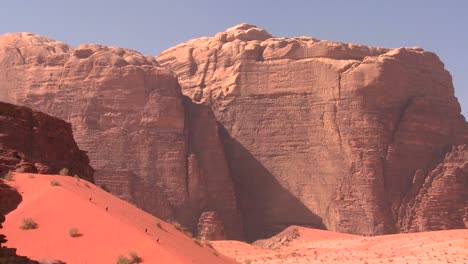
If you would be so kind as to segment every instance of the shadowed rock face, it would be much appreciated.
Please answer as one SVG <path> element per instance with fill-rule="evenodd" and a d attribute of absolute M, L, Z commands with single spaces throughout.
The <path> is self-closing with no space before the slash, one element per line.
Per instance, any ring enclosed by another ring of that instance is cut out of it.
<path fill-rule="evenodd" d="M 69 169 L 69 175 L 76 175 L 87 180 L 93 181 L 93 169 L 89 164 L 89 160 L 85 152 L 80 150 L 74 140 L 71 125 L 64 121 L 40 112 L 34 111 L 28 108 L 14 105 L 8 103 L 0 102 L 0 176 L 14 169 L 23 168 L 25 172 L 31 172 L 49 174 L 57 174 L 64 168 Z"/>
<path fill-rule="evenodd" d="M 203 211 L 217 210 L 226 227 L 226 235 L 231 238 L 242 238 L 242 227 L 232 183 L 218 134 L 218 125 L 209 110 L 194 104 L 189 100 L 185 101 L 176 78 L 166 69 L 159 66 L 155 59 L 128 49 L 95 45 L 83 45 L 73 48 L 61 42 L 29 33 L 5 34 L 0 37 L 0 100 L 28 106 L 66 120 L 72 124 L 75 137 L 81 149 L 86 150 L 96 171 L 94 175 L 97 184 L 106 186 L 111 192 L 164 219 L 169 218 L 174 219 L 195 231 L 198 219 Z"/>
<path fill-rule="evenodd" d="M 450 75 L 436 55 L 418 48 L 385 49 L 318 40 L 306 37 L 292 38 L 275 38 L 263 30 L 251 25 L 242 24 L 209 38 L 195 39 L 176 46 L 157 56 L 157 61 L 172 70 L 178 77 L 183 93 L 193 101 L 211 108 L 217 121 L 221 124 L 222 138 L 248 238 L 253 239 L 270 235 L 289 225 L 322 226 L 335 231 L 371 235 L 389 233 L 466 227 L 468 215 L 467 161 L 463 144 L 468 144 L 467 125 L 455 97 Z M 450 195 L 439 188 L 450 190 Z"/>

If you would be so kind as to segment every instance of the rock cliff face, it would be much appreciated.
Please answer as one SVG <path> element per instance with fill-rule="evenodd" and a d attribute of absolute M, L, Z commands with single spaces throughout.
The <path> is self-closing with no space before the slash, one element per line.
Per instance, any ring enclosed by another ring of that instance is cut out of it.
<path fill-rule="evenodd" d="M 71 125 L 64 121 L 40 112 L 34 111 L 28 108 L 14 105 L 8 103 L 0 102 L 0 174 L 3 174 L 10 170 L 21 168 L 26 172 L 35 172 L 49 174 L 58 174 L 61 169 L 68 168 L 70 176 L 76 174 L 89 181 L 93 181 L 93 169 L 89 164 L 89 160 L 85 152 L 80 150 L 74 140 Z"/>
<path fill-rule="evenodd" d="M 178 77 L 183 92 L 194 102 L 209 107 L 220 125 L 220 132 L 248 238 L 254 239 L 271 235 L 292 224 L 325 228 L 336 231 L 370 235 L 398 232 L 467 227 L 468 199 L 466 145 L 468 141 L 468 128 L 454 93 L 451 77 L 435 54 L 416 48 L 385 49 L 318 40 L 306 37 L 292 38 L 275 38 L 265 31 L 249 24 L 241 24 L 213 37 L 196 39 L 176 46 L 157 56 L 157 61 L 172 70 Z"/>
<path fill-rule="evenodd" d="M 172 218 L 195 231 L 200 218 L 199 233 L 221 234 L 217 228 L 223 226 L 227 238 L 242 238 L 244 233 L 249 240 L 270 236 L 291 225 L 325 228 L 336 231 L 368 235 L 464 227 L 468 226 L 467 156 L 468 128 L 454 93 L 450 75 L 435 54 L 416 48 L 384 49 L 305 38 L 275 38 L 264 30 L 251 25 L 242 24 L 209 38 L 195 39 L 165 51 L 155 59 L 127 49 L 84 44 L 75 49 L 63 43 L 29 33 L 9 34 L 0 37 L 0 100 L 28 106 L 71 122 L 79 147 L 89 152 L 97 183 L 105 185 L 115 194 L 162 218 Z M 203 217 L 202 212 L 211 212 L 217 218 Z"/>
<path fill-rule="evenodd" d="M 233 187 L 218 132 L 218 126 L 209 108 L 193 104 L 182 95 L 177 79 L 166 69 L 159 66 L 155 59 L 131 50 L 97 45 L 81 45 L 75 48 L 54 40 L 28 33 L 19 33 L 0 36 L 0 100 L 28 106 L 71 122 L 75 137 L 81 149 L 86 150 L 96 171 L 94 176 L 97 184 L 106 186 L 113 193 L 162 218 L 174 219 L 195 231 L 201 212 L 215 210 L 219 212 L 221 218 L 226 224 L 226 234 L 231 238 L 242 238 L 242 225 Z"/>

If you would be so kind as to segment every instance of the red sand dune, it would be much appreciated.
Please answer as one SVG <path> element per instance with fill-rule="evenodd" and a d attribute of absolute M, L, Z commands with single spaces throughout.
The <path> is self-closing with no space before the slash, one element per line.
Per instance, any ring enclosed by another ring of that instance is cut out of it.
<path fill-rule="evenodd" d="M 57 175 L 34 175 L 34 179 L 27 174 L 14 174 L 15 181 L 9 182 L 23 194 L 23 201 L 16 210 L 7 215 L 7 220 L 2 231 L 10 239 L 6 246 L 18 248 L 18 254 L 38 259 L 44 258 L 61 259 L 69 264 L 94 263 L 104 264 L 115 263 L 119 255 L 127 255 L 131 251 L 135 251 L 147 263 L 236 263 L 222 255 L 216 256 L 213 249 L 204 244 L 200 248 L 192 239 L 177 230 L 170 224 L 166 223 L 119 199 L 91 184 L 85 185 L 85 181 Z M 285 264 L 308 263 L 445 263 L 468 264 L 468 230 L 458 230 L 366 237 L 292 226 L 274 237 L 256 242 L 252 245 L 237 241 L 213 241 L 213 246 L 220 252 L 242 263 L 281 263 Z M 32 230 L 19 230 L 23 217 L 31 217 L 39 224 L 39 228 Z M 76 238 L 69 237 L 69 228 L 78 228 L 83 236 Z M 60 186 L 51 186 L 50 181 L 54 179 L 60 182 Z M 164 230 L 159 229 L 156 225 L 157 221 L 161 223 Z M 160 244 L 155 241 L 156 237 L 160 237 Z M 106 205 L 110 211 L 105 210 Z"/>
<path fill-rule="evenodd" d="M 8 214 L 2 231 L 8 238 L 7 246 L 18 248 L 18 255 L 24 255 L 36 259 L 59 259 L 69 264 L 92 263 L 102 264 L 115 263 L 119 255 L 128 255 L 129 251 L 134 251 L 143 259 L 144 263 L 198 263 L 202 264 L 219 263 L 236 263 L 216 252 L 205 244 L 199 246 L 189 237 L 175 229 L 171 224 L 166 223 L 115 197 L 92 184 L 69 177 L 54 175 L 37 175 L 14 173 L 14 181 L 8 183 L 18 189 L 23 197 L 23 201 L 16 210 Z M 36 229 L 22 231 L 19 227 L 24 217 L 33 218 L 40 226 Z M 77 228 L 82 233 L 81 237 L 72 238 L 69 234 L 70 228 Z M 57 180 L 61 186 L 54 186 L 50 184 L 51 180 Z M 157 221 L 161 223 L 163 230 L 156 226 Z M 160 242 L 156 243 L 156 237 L 160 237 Z M 149 233 L 144 233 L 146 227 Z M 93 201 L 88 201 L 91 196 Z"/>
<path fill-rule="evenodd" d="M 224 254 L 233 258 L 242 263 L 296 264 L 301 263 L 406 263 L 445 263 L 468 264 L 468 230 L 459 230 L 439 231 L 419 233 L 390 235 L 371 237 L 358 236 L 292 226 L 276 236 L 266 240 L 258 241 L 251 245 L 236 241 L 219 241 L 213 242 L 215 248 Z"/>

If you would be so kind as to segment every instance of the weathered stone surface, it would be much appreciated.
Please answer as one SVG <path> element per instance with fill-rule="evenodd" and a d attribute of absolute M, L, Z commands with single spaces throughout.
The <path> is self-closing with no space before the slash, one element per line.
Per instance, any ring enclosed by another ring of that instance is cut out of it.
<path fill-rule="evenodd" d="M 22 199 L 22 197 L 17 190 L 0 181 L 0 215 L 4 215 L 5 215 L 17 208 L 17 206 L 21 203 Z M 0 220 L 1 220 L 1 216 L 0 216 Z"/>
<path fill-rule="evenodd" d="M 85 152 L 80 150 L 74 140 L 72 130 L 70 124 L 62 120 L 28 108 L 14 105 L 8 103 L 0 102 L 0 173 L 2 174 L 12 169 L 23 172 L 46 173 L 51 173 L 58 174 L 61 169 L 65 168 L 69 169 L 71 175 L 76 174 L 85 179 L 93 181 L 93 169 L 89 164 L 89 160 Z"/>
<path fill-rule="evenodd" d="M 219 214 L 215 211 L 210 211 L 206 212 L 203 212 L 200 216 L 197 227 L 197 234 L 200 239 L 207 240 L 225 240 L 226 238 L 224 228 L 224 224 L 219 218 Z"/>
<path fill-rule="evenodd" d="M 0 100 L 26 105 L 72 122 L 76 139 L 82 149 L 89 151 L 98 184 L 104 184 L 114 193 L 163 218 L 172 218 L 195 231 L 201 212 L 216 211 L 224 224 L 227 238 L 241 238 L 244 229 L 249 240 L 269 236 L 292 224 L 366 235 L 459 227 L 467 222 L 466 173 L 462 146 L 468 143 L 468 129 L 454 94 L 451 78 L 436 55 L 418 48 L 387 49 L 324 41 L 306 37 L 292 38 L 275 38 L 264 30 L 251 25 L 243 24 L 211 37 L 192 40 L 162 53 L 156 60 L 131 50 L 95 45 L 82 45 L 75 49 L 63 43 L 27 33 L 0 36 Z M 453 202 L 446 201 L 440 189 L 430 186 L 442 186 L 453 190 Z M 185 100 L 175 77 L 159 63 L 173 71 L 179 79 L 183 93 L 191 99 Z M 47 171 L 50 167 L 35 164 L 35 168 Z"/>
<path fill-rule="evenodd" d="M 460 226 L 462 213 L 449 213 L 466 211 L 466 172 L 461 165 L 442 165 L 457 168 L 457 177 L 437 172 L 417 174 L 425 181 L 462 190 L 457 192 L 456 202 L 447 204 L 430 200 L 443 195 L 440 190 L 428 186 L 411 193 L 414 186 L 413 180 L 416 170 L 432 171 L 450 146 L 468 143 L 467 125 L 455 96 L 450 74 L 436 55 L 418 48 L 406 48 L 390 49 L 316 40 L 308 37 L 290 38 L 276 38 L 252 25 L 242 24 L 209 38 L 199 38 L 176 46 L 157 56 L 157 61 L 170 69 L 178 76 L 183 92 L 195 102 L 210 107 L 220 125 L 221 135 L 248 237 L 251 240 L 271 235 L 290 225 L 321 227 L 336 231 L 370 235 L 406 231 L 448 228 L 443 219 L 448 219 Z M 451 215 L 440 217 L 441 221 L 429 220 L 436 211 Z"/>
<path fill-rule="evenodd" d="M 211 112 L 193 104 L 190 100 L 185 101 L 176 78 L 166 69 L 159 66 L 155 59 L 128 49 L 85 44 L 75 48 L 54 40 L 28 33 L 6 34 L 0 38 L 0 100 L 29 106 L 71 122 L 75 137 L 81 149 L 86 150 L 96 171 L 94 176 L 97 184 L 106 186 L 111 192 L 164 219 L 174 219 L 195 232 L 200 212 L 215 209 L 226 224 L 226 234 L 231 238 L 242 238 L 242 225 L 231 179 L 218 133 L 218 126 Z"/>
<path fill-rule="evenodd" d="M 413 183 L 410 191 L 403 201 L 399 214 L 398 223 L 400 230 L 407 232 L 448 229 L 457 229 L 468 228 L 468 145 L 462 145 L 458 146 L 453 146 L 447 153 L 444 158 L 436 167 L 426 174 L 421 170 L 416 171 L 413 179 Z"/>

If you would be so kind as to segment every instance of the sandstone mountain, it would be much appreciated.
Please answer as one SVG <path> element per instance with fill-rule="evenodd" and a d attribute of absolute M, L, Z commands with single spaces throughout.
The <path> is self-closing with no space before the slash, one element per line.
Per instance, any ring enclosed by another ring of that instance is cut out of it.
<path fill-rule="evenodd" d="M 418 48 L 389 49 L 317 40 L 309 37 L 287 38 L 275 38 L 264 30 L 248 24 L 241 24 L 209 38 L 194 39 L 170 49 L 157 56 L 157 61 L 172 70 L 178 77 L 183 93 L 195 102 L 210 107 L 220 127 L 222 139 L 248 238 L 252 239 L 270 235 L 292 224 L 326 228 L 334 231 L 372 235 L 399 232 L 457 228 L 466 228 L 468 224 L 468 162 L 467 158 L 468 128 L 454 93 L 451 77 L 435 54 Z"/>
<path fill-rule="evenodd" d="M 85 152 L 79 149 L 73 137 L 72 129 L 70 124 L 57 118 L 49 116 L 43 113 L 32 110 L 28 108 L 14 105 L 8 103 L 0 102 L 0 175 L 4 175 L 9 171 L 16 169 L 28 172 L 48 174 L 57 174 L 64 168 L 68 169 L 68 175 L 76 175 L 89 181 L 93 181 L 93 169 L 89 164 L 89 160 Z M 18 202 L 11 203 L 7 201 L 6 205 L 11 204 L 15 204 L 15 208 Z M 13 210 L 14 208 L 10 208 L 7 212 Z"/>
<path fill-rule="evenodd" d="M 177 79 L 166 69 L 159 66 L 155 59 L 127 49 L 94 45 L 83 45 L 73 48 L 61 42 L 29 33 L 4 34 L 0 39 L 0 100 L 30 107 L 64 119 L 72 124 L 76 140 L 81 148 L 87 151 L 95 172 L 94 177 L 97 184 L 107 188 L 116 195 L 134 203 L 141 208 L 163 219 L 174 219 L 194 230 L 203 211 L 218 211 L 226 227 L 226 235 L 233 238 L 242 238 L 242 225 L 233 188 L 216 125 L 209 108 L 193 104 L 182 95 Z"/>
<path fill-rule="evenodd" d="M 155 59 L 127 49 L 83 44 L 75 49 L 63 43 L 29 33 L 8 34 L 0 37 L 0 100 L 28 106 L 71 122 L 77 142 L 90 156 L 97 184 L 104 184 L 115 194 L 162 218 L 173 218 L 195 231 L 198 223 L 206 224 L 197 228 L 211 234 L 218 233 L 208 228 L 223 224 L 226 237 L 252 240 L 272 235 L 292 224 L 365 235 L 453 228 L 466 228 L 468 224 L 468 128 L 454 93 L 451 77 L 435 54 L 416 48 L 385 49 L 305 38 L 276 38 L 264 30 L 251 25 L 241 24 L 217 35 L 193 40 L 176 46 L 164 52 Z M 201 217 L 206 211 L 217 215 L 211 224 Z"/>

